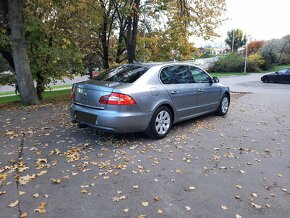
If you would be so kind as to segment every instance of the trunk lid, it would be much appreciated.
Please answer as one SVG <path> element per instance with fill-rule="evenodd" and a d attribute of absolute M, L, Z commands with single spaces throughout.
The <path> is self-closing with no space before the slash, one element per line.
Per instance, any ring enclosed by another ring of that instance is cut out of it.
<path fill-rule="evenodd" d="M 74 85 L 74 93 L 73 102 L 77 104 L 81 105 L 98 109 L 105 109 L 106 105 L 107 104 L 101 104 L 99 101 L 100 98 L 105 95 L 109 95 L 113 92 L 114 88 L 122 86 L 122 84 L 117 82 L 102 81 L 94 80 L 89 80 L 84 82 L 78 83 Z"/>

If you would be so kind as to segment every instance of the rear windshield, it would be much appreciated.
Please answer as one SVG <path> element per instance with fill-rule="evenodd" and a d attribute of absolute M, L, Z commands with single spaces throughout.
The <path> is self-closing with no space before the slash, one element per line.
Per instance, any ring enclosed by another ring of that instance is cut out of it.
<path fill-rule="evenodd" d="M 96 78 L 97 80 L 110 81 L 117 82 L 132 83 L 134 82 L 148 70 L 149 68 L 143 66 L 129 65 L 123 65 L 106 71 Z"/>

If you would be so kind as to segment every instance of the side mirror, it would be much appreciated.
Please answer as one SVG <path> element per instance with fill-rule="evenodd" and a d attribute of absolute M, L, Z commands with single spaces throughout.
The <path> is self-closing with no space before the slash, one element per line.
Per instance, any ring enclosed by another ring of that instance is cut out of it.
<path fill-rule="evenodd" d="M 219 83 L 219 78 L 217 77 L 213 77 L 212 80 L 213 83 Z"/>

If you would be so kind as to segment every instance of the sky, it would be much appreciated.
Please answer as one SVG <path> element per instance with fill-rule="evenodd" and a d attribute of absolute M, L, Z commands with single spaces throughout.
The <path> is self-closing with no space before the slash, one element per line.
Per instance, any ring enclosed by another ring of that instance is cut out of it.
<path fill-rule="evenodd" d="M 236 28 L 243 30 L 247 35 L 250 35 L 251 40 L 267 40 L 275 38 L 280 38 L 290 33 L 290 0 L 226 0 L 227 7 L 227 11 L 225 15 L 228 19 L 223 26 L 218 29 L 218 32 L 222 37 L 213 41 L 218 42 L 223 42 L 226 36 L 227 31 Z M 204 44 L 200 40 L 198 43 Z"/>

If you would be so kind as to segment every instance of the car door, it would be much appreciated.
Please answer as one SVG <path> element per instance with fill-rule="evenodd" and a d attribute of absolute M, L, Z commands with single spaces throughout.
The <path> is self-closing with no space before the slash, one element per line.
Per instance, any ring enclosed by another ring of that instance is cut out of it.
<path fill-rule="evenodd" d="M 198 113 L 200 113 L 215 110 L 218 108 L 221 93 L 221 89 L 217 83 L 213 83 L 211 78 L 206 72 L 199 68 L 195 67 L 191 66 L 193 67 L 190 67 L 190 70 L 195 82 L 198 94 L 197 100 L 198 104 Z"/>
<path fill-rule="evenodd" d="M 285 76 L 285 81 L 288 83 L 290 83 L 290 68 L 288 68 L 286 73 Z"/>
<path fill-rule="evenodd" d="M 283 83 L 285 79 L 285 74 L 287 71 L 287 69 L 283 69 L 277 72 L 276 73 L 274 76 L 274 82 Z"/>
<path fill-rule="evenodd" d="M 160 73 L 160 79 L 163 85 L 168 92 L 171 98 L 175 108 L 178 118 L 183 118 L 197 113 L 197 91 L 194 84 L 193 78 L 189 70 L 188 66 L 182 65 L 174 65 L 172 66 L 164 67 Z"/>
<path fill-rule="evenodd" d="M 284 83 L 289 83 L 290 81 L 290 68 L 286 68 L 282 70 L 284 71 L 283 72 L 279 71 L 279 81 L 277 82 Z"/>

